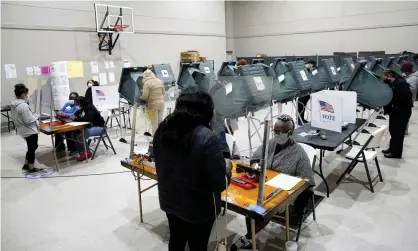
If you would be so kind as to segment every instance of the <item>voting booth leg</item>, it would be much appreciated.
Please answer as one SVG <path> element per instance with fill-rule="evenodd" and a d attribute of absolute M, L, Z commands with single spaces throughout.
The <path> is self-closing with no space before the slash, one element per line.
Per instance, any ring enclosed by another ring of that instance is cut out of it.
<path fill-rule="evenodd" d="M 326 187 L 327 193 L 327 197 L 329 197 L 329 187 L 327 182 L 323 174 L 322 165 L 323 161 L 322 161 L 325 150 L 320 149 L 319 167 L 320 170 L 319 174 L 318 172 L 314 170 L 315 173 L 320 176 L 322 180 L 323 180 Z"/>
<path fill-rule="evenodd" d="M 255 220 L 253 219 L 251 219 L 251 228 L 252 244 L 252 249 L 253 251 L 257 251 L 256 244 L 256 240 L 255 225 Z"/>
<path fill-rule="evenodd" d="M 290 240 L 289 225 L 289 206 L 287 203 L 285 210 L 285 219 L 286 231 L 285 229 L 286 233 L 286 242 Z"/>
<path fill-rule="evenodd" d="M 59 171 L 58 158 L 57 160 L 55 145 L 54 139 L 54 135 L 52 133 L 51 137 L 53 152 L 54 157 L 55 161 L 56 171 Z"/>
<path fill-rule="evenodd" d="M 138 187 L 139 203 L 140 218 L 140 222 L 143 223 L 143 218 L 142 201 L 142 197 L 141 184 L 141 180 L 138 175 L 137 181 L 138 183 Z"/>

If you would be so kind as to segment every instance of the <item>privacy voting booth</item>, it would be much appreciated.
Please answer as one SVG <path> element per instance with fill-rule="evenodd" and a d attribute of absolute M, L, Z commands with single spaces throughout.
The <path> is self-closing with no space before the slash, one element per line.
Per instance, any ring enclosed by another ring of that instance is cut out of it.
<path fill-rule="evenodd" d="M 119 106 L 119 98 L 118 87 L 119 86 L 115 85 L 110 86 L 106 85 L 104 86 L 92 86 L 92 98 L 93 104 L 99 111 L 117 109 Z"/>
<path fill-rule="evenodd" d="M 236 70 L 237 70 L 236 62 L 234 61 L 230 61 L 228 62 L 222 62 L 222 64 L 220 70 L 218 72 L 218 76 L 237 76 Z"/>
<path fill-rule="evenodd" d="M 343 124 L 350 123 L 355 123 L 356 119 L 356 112 L 357 96 L 355 92 L 343 91 L 325 90 L 311 94 L 312 112 L 312 120 L 311 125 L 314 127 L 338 132 L 342 132 Z"/>

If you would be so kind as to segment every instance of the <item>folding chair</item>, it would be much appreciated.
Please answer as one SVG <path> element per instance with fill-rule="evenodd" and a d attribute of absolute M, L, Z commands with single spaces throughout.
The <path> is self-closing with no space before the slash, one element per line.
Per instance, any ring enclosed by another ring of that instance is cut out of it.
<path fill-rule="evenodd" d="M 112 150 L 113 150 L 114 154 L 116 154 L 115 148 L 114 148 L 110 138 L 107 132 L 107 126 L 109 119 L 110 113 L 112 113 L 108 110 L 103 110 L 101 113 L 101 115 L 105 121 L 105 124 L 101 133 L 99 136 L 94 136 L 90 137 L 87 139 L 88 143 L 88 148 L 90 145 L 92 140 L 98 139 L 98 141 L 96 145 L 92 155 L 91 160 L 93 160 L 97 151 L 98 147 L 99 146 L 101 141 L 103 141 L 103 143 L 107 150 L 109 148 L 105 140 L 106 139 L 107 139 L 109 143 Z"/>
<path fill-rule="evenodd" d="M 377 157 L 377 153 L 375 149 L 380 147 L 381 141 L 387 130 L 387 126 L 385 125 L 376 130 L 372 134 L 363 146 L 353 146 L 351 150 L 346 154 L 345 158 L 352 160 L 350 164 L 344 172 L 340 177 L 337 182 L 338 185 L 346 175 L 346 174 L 350 174 L 357 164 L 360 162 L 364 164 L 371 192 L 374 193 L 374 190 L 368 166 L 368 162 L 373 161 L 374 159 L 377 169 L 379 178 L 382 183 L 383 181 L 379 164 Z"/>

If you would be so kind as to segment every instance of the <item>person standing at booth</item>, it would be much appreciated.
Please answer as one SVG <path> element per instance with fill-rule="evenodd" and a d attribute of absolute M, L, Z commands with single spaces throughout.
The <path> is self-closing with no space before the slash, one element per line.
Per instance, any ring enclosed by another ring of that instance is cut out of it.
<path fill-rule="evenodd" d="M 165 88 L 164 83 L 159 79 L 158 79 L 152 71 L 152 66 L 148 66 L 148 69 L 144 72 L 143 77 L 143 95 L 142 99 L 146 102 L 147 112 L 148 118 L 151 124 L 152 130 L 153 135 L 157 129 L 163 118 L 165 103 L 164 104 Z"/>
<path fill-rule="evenodd" d="M 389 115 L 389 131 L 391 136 L 389 148 L 387 150 L 383 150 L 384 156 L 387 158 L 395 158 L 399 159 L 402 158 L 403 148 L 403 144 L 405 133 L 412 111 L 413 104 L 412 101 L 412 93 L 410 89 L 409 85 L 404 79 L 399 77 L 391 70 L 388 69 L 383 72 L 384 83 L 388 84 L 392 88 L 393 92 L 393 97 L 391 102 L 384 108 L 386 113 Z"/>
<path fill-rule="evenodd" d="M 23 84 L 16 84 L 14 91 L 15 95 L 15 99 L 11 101 L 11 109 L 12 117 L 18 133 L 22 138 L 24 138 L 27 144 L 27 150 L 23 167 L 22 166 L 22 171 L 30 173 L 41 171 L 42 169 L 35 168 L 34 164 L 35 160 L 35 152 L 38 147 L 38 135 L 40 131 L 38 118 L 31 110 L 28 104 L 28 95 L 29 89 Z"/>
<path fill-rule="evenodd" d="M 304 124 L 309 122 L 304 118 L 305 114 L 306 106 L 308 102 L 310 99 L 310 95 L 306 95 L 306 96 L 298 98 L 298 114 L 299 112 L 298 123 L 300 126 L 302 123 Z M 316 61 L 312 60 L 311 60 L 306 63 L 306 67 L 309 73 L 312 74 L 312 73 L 316 68 Z"/>
<path fill-rule="evenodd" d="M 221 193 L 226 189 L 232 165 L 230 161 L 226 161 L 222 153 L 222 147 L 217 136 L 212 130 L 210 125 L 214 112 L 214 104 L 210 94 L 196 87 L 191 87 L 183 90 L 177 100 L 174 111 L 164 119 L 157 129 L 153 140 L 155 165 L 158 178 L 158 188 L 160 207 L 167 215 L 170 230 L 169 251 L 177 251 L 184 250 L 187 242 L 191 251 L 202 251 L 206 250 L 213 225 L 221 210 Z"/>

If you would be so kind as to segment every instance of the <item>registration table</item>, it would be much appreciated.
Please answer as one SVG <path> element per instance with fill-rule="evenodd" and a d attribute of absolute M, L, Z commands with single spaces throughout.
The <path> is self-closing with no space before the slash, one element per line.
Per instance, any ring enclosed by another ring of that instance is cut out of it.
<path fill-rule="evenodd" d="M 56 134 L 62 134 L 63 136 L 63 140 L 67 139 L 69 138 L 65 137 L 65 133 L 79 131 L 81 131 L 84 139 L 84 128 L 90 123 L 86 122 L 77 122 L 67 123 L 56 121 L 54 121 L 51 128 L 50 123 L 45 123 L 41 122 L 40 125 L 40 132 L 41 132 L 46 135 L 51 136 L 53 150 L 53 154 L 55 159 L 57 171 L 59 171 L 59 167 L 57 158 L 55 150 L 57 146 L 55 146 L 54 138 Z M 87 152 L 87 148 L 85 140 L 83 141 L 85 151 Z M 73 138 L 68 140 L 73 140 L 74 142 Z M 88 160 L 87 159 L 86 157 L 86 163 Z"/>
<path fill-rule="evenodd" d="M 227 209 L 247 217 L 251 218 L 251 222 L 253 234 L 253 250 L 256 250 L 256 237 L 254 233 L 256 220 L 267 220 L 272 218 L 277 213 L 285 211 L 286 225 L 286 241 L 290 239 L 289 234 L 289 205 L 294 202 L 298 195 L 309 187 L 309 181 L 302 179 L 298 184 L 289 191 L 281 191 L 265 202 L 262 207 L 266 210 L 261 214 L 248 209 L 249 205 L 257 205 L 258 188 L 247 190 L 233 184 L 230 184 L 227 190 L 223 192 L 222 197 L 223 206 L 227 203 Z M 157 181 L 157 176 L 154 164 L 146 161 L 140 161 L 137 156 L 137 159 L 122 160 L 121 165 L 136 173 L 137 177 L 146 177 Z M 140 219 L 143 223 L 142 206 L 142 193 L 157 185 L 155 184 L 142 190 L 141 185 L 141 179 L 137 178 L 138 187 Z M 271 170 L 267 170 L 266 175 L 266 180 L 268 181 L 281 174 Z M 264 197 L 272 193 L 276 188 L 265 184 Z M 237 175 L 235 171 L 236 162 L 233 162 L 232 177 Z"/>

